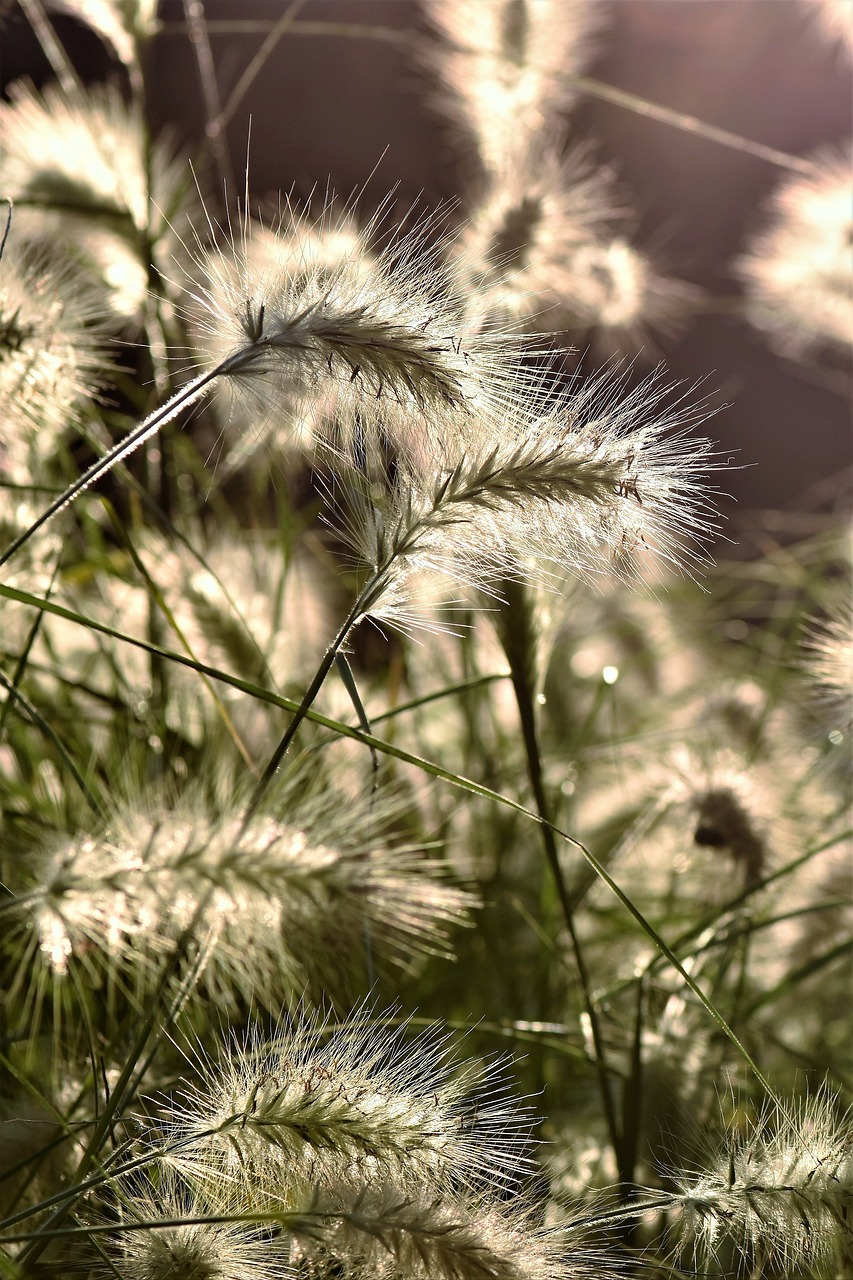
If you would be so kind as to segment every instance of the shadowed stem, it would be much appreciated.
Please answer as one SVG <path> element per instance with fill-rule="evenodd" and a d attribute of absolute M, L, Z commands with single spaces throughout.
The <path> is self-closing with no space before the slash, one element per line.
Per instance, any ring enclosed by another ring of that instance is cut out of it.
<path fill-rule="evenodd" d="M 376 585 L 372 576 L 363 589 L 332 642 L 327 649 L 317 669 L 313 678 L 278 745 L 271 756 L 254 790 L 243 817 L 235 844 L 239 845 L 282 761 L 300 725 L 311 708 L 351 631 L 363 614 L 365 601 Z"/>
<path fill-rule="evenodd" d="M 94 1127 L 75 1171 L 74 1184 L 43 1202 L 38 1208 L 56 1207 L 29 1238 L 29 1243 L 16 1260 L 24 1275 L 33 1276 L 38 1274 L 32 1266 L 50 1244 L 53 1228 L 63 1220 L 89 1188 L 118 1175 L 122 1170 L 108 1171 L 102 1166 L 92 1178 L 89 1173 L 99 1162 L 99 1153 L 110 1130 L 128 1096 L 128 1087 L 138 1063 L 152 1034 L 159 1038 L 163 1027 L 171 1025 L 185 999 L 188 987 L 198 979 L 198 972 L 189 971 L 170 1007 L 167 1003 L 169 986 L 194 939 L 196 929 L 214 889 L 212 884 L 205 899 L 199 902 L 190 921 L 181 934 L 141 1020 L 138 1032 L 119 1076 L 108 1096 L 103 1110 Z M 12 1216 L 19 1221 L 33 1210 Z M 147 1152 L 139 1163 L 145 1163 L 153 1157 Z"/>
<path fill-rule="evenodd" d="M 202 0 L 183 0 L 183 9 L 190 39 L 195 55 L 206 115 L 205 132 L 216 166 L 220 184 L 227 190 L 234 186 L 234 176 L 228 151 L 222 132 L 221 123 L 223 112 Z"/>
<path fill-rule="evenodd" d="M 528 775 L 537 812 L 542 820 L 539 829 L 548 867 L 552 876 L 574 955 L 595 1051 L 595 1064 L 604 1115 L 610 1141 L 617 1160 L 620 1156 L 621 1143 L 606 1061 L 606 1053 L 597 1012 L 592 998 L 589 972 L 575 927 L 572 907 L 558 855 L 556 834 L 544 785 L 535 711 L 534 683 L 532 667 L 533 641 L 529 602 L 522 583 L 507 580 L 501 583 L 501 594 L 506 602 L 498 624 L 499 637 L 510 665 L 510 672 L 521 724 Z"/>
<path fill-rule="evenodd" d="M 408 531 L 409 539 L 403 538 L 383 555 L 359 593 L 344 622 L 326 652 L 305 694 L 286 731 L 267 764 L 255 788 L 243 818 L 236 842 L 239 845 L 282 761 L 300 725 L 310 710 L 330 670 L 337 662 L 351 631 L 381 598 L 396 560 L 411 549 L 413 535 L 420 526 L 417 520 Z"/>

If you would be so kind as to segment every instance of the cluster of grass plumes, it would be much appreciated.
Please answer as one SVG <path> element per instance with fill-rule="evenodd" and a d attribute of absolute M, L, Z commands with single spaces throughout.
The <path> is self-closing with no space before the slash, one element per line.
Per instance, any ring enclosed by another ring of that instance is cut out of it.
<path fill-rule="evenodd" d="M 263 1277 L 323 1274 L 342 1268 L 357 1277 L 535 1280 L 616 1275 L 605 1254 L 591 1245 L 577 1222 L 544 1225 L 522 1185 L 532 1164 L 532 1110 L 512 1096 L 503 1059 L 457 1061 L 446 1033 L 433 1026 L 412 1037 L 393 1011 L 381 1016 L 364 1005 L 339 1024 L 298 1011 L 267 1035 L 256 1025 L 214 1061 L 195 1043 L 184 1049 L 184 1070 L 194 1080 L 148 1103 L 147 1114 L 136 1117 L 132 1135 L 81 1192 L 75 1217 L 91 1227 L 91 1236 L 73 1255 L 92 1277 L 112 1272 L 131 1277 Z M 61 1237 L 61 1206 L 42 1226 L 14 1233 L 26 1241 L 25 1255 L 39 1254 L 52 1235 Z M 8 1216 L 12 1223 L 32 1217 L 25 1212 Z"/>
<path fill-rule="evenodd" d="M 712 1170 L 688 1180 L 682 1178 L 680 1231 L 706 1261 L 718 1258 L 726 1241 L 731 1244 L 763 1273 L 785 1275 L 806 1273 L 824 1276 L 844 1274 L 843 1268 L 851 1261 L 848 1218 L 853 1174 L 853 1144 L 844 1116 L 839 1116 L 833 1099 L 819 1095 L 803 1103 L 793 1115 L 781 1110 L 775 1121 L 772 1114 L 761 1117 L 745 1133 L 731 1132 Z"/>
<path fill-rule="evenodd" d="M 573 0 L 485 0 L 468 4 L 452 0 L 430 0 L 426 10 L 444 39 L 431 54 L 445 93 L 436 92 L 437 104 L 460 121 L 480 163 L 481 177 L 467 195 L 466 220 L 455 261 L 466 291 L 469 311 L 484 323 L 509 316 L 530 326 L 587 335 L 605 353 L 648 350 L 653 335 L 676 327 L 696 295 L 689 284 L 662 276 L 645 252 L 630 242 L 631 218 L 625 197 L 604 167 L 593 168 L 580 151 L 565 157 L 565 113 L 576 95 L 574 79 L 590 59 L 594 33 L 603 16 L 596 6 Z"/>
<path fill-rule="evenodd" d="M 0 109 L 0 192 L 15 203 L 0 256 L 0 1040 L 0 1276 L 21 1280 L 598 1280 L 657 1275 L 839 1280 L 852 1274 L 849 1208 L 850 705 L 850 542 L 829 517 L 804 542 L 775 546 L 768 523 L 752 561 L 712 566 L 721 457 L 701 432 L 709 404 L 662 369 L 639 377 L 624 358 L 696 300 L 686 286 L 663 279 L 639 244 L 616 180 L 568 141 L 567 116 L 605 11 L 582 0 L 429 0 L 417 49 L 435 101 L 479 159 L 455 229 L 446 211 L 416 220 L 390 197 L 372 215 L 356 200 L 230 197 L 219 206 L 202 156 L 189 165 L 147 123 L 158 12 L 151 0 L 25 0 L 60 86 L 14 86 Z M 756 301 L 756 321 L 782 335 L 840 328 L 842 218 L 815 263 L 827 294 L 810 293 L 801 324 L 784 299 Z M 214 159 L 225 174 L 224 130 L 238 99 L 221 99 L 202 5 L 186 4 Z M 88 25 L 123 79 L 84 89 L 61 39 L 67 21 Z M 575 330 L 618 356 L 603 371 L 570 375 L 561 336 Z M 822 189 L 816 173 L 786 186 L 776 219 Z M 782 230 L 756 240 L 750 263 L 771 266 Z M 300 18 L 290 6 L 260 56 Z M 820 359 L 817 335 L 785 350 Z"/>

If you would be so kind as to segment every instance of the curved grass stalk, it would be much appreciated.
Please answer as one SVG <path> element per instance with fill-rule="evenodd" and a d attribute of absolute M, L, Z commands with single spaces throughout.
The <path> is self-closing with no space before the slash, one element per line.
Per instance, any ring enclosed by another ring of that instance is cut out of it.
<path fill-rule="evenodd" d="M 814 165 L 802 158 L 755 141 L 737 133 L 709 124 L 697 117 L 660 104 L 592 77 L 572 75 L 572 84 L 581 93 L 610 102 L 636 114 L 648 117 L 677 130 L 697 136 L 794 172 L 814 174 Z M 425 43 L 423 33 L 413 28 L 396 28 L 379 25 L 326 21 L 295 20 L 288 28 L 288 35 L 300 37 L 336 37 L 354 39 L 366 39 L 399 45 L 415 51 L 421 50 Z M 222 35 L 249 35 L 270 32 L 273 25 L 270 21 L 246 19 L 213 19 L 207 24 L 209 32 Z M 161 30 L 164 35 L 187 35 L 188 29 L 186 22 L 165 22 Z M 547 68 L 535 67 L 544 76 L 560 79 L 559 74 Z M 459 46 L 457 51 L 474 55 L 480 52 L 474 48 Z"/>
<path fill-rule="evenodd" d="M 258 808 L 265 793 L 272 781 L 300 725 L 309 712 L 341 650 L 353 628 L 362 616 L 363 604 L 372 585 L 372 578 L 363 590 L 331 644 L 326 651 L 302 700 L 298 705 L 288 727 L 268 761 L 246 808 L 236 842 L 239 844 Z M 362 734 L 364 740 L 371 735 Z"/>
<path fill-rule="evenodd" d="M 517 812 L 540 825 L 544 824 L 542 817 L 514 799 L 393 744 L 314 711 L 310 703 L 306 705 L 262 689 L 258 686 L 170 651 L 158 649 L 164 656 L 183 665 L 297 715 L 332 731 L 338 736 L 350 738 L 385 755 L 416 767 L 428 775 Z M 664 959 L 673 967 L 715 1023 L 731 1042 L 769 1097 L 775 1099 L 775 1092 L 740 1038 L 707 995 L 686 970 L 672 948 L 659 934 L 594 854 L 581 841 L 549 822 L 555 834 L 578 850 L 598 877 L 602 880 L 634 919 Z M 146 649 L 157 648 L 101 624 L 93 624 L 71 611 L 23 592 L 0 585 L 0 598 L 9 598 L 47 610 L 67 619 Z M 324 679 L 334 660 L 333 652 L 324 663 Z M 322 684 L 322 679 L 312 697 L 312 701 Z"/>
<path fill-rule="evenodd" d="M 96 814 L 103 816 L 102 810 L 97 800 L 65 746 L 51 725 L 15 684 L 0 671 L 0 685 L 7 691 L 7 699 L 3 709 L 13 701 L 17 702 L 24 713 L 40 730 L 56 749 L 67 770 L 73 778 L 86 801 Z"/>
<path fill-rule="evenodd" d="M 13 700 L 11 689 L 17 690 L 29 663 L 31 652 L 44 620 L 44 613 L 40 611 L 32 623 L 25 643 L 20 652 L 11 681 L 10 692 L 0 710 L 0 742 L 5 736 L 6 726 Z M 49 590 L 52 590 L 59 564 L 55 562 Z"/>
<path fill-rule="evenodd" d="M 710 124 L 692 115 L 659 104 L 591 77 L 579 76 L 574 81 L 579 91 L 678 129 L 763 160 L 775 166 L 812 176 L 817 168 L 812 162 Z"/>
<path fill-rule="evenodd" d="M 227 373 L 237 357 L 231 357 L 216 367 L 198 376 L 174 394 L 166 404 L 159 407 L 139 424 L 54 500 L 42 514 L 7 547 L 0 557 L 0 567 L 6 564 L 30 539 L 42 527 L 54 516 L 66 508 L 83 492 L 96 483 L 114 467 L 129 457 L 161 428 L 174 419 L 180 411 L 194 403 L 202 396 L 217 377 Z"/>

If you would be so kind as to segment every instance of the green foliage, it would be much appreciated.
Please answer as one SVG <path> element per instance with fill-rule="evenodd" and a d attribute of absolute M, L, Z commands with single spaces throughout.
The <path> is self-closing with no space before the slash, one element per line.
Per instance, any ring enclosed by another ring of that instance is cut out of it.
<path fill-rule="evenodd" d="M 556 114 L 570 103 L 595 16 L 582 0 L 433 0 L 426 10 L 440 35 L 421 38 L 447 109 L 476 138 L 486 183 L 464 230 L 446 238 L 433 222 L 397 234 L 351 210 L 286 208 L 264 225 L 243 209 L 198 211 L 186 162 L 147 131 L 145 49 L 157 30 L 152 3 L 66 1 L 126 69 L 127 91 L 82 89 L 40 3 L 24 6 L 64 81 L 42 93 L 20 85 L 0 109 L 0 191 L 16 203 L 0 264 L 0 886 L 0 1276 L 140 1280 L 417 1280 L 558 1280 L 690 1274 L 835 1280 L 852 1275 L 849 1086 L 851 633 L 849 540 L 834 522 L 736 563 L 712 564 L 714 448 L 691 431 L 708 413 L 659 377 L 565 376 L 557 339 L 519 335 L 537 308 L 616 347 L 688 306 L 691 288 L 664 279 L 626 238 L 609 179 L 564 152 Z M 832 344 L 845 302 L 833 264 Z"/>

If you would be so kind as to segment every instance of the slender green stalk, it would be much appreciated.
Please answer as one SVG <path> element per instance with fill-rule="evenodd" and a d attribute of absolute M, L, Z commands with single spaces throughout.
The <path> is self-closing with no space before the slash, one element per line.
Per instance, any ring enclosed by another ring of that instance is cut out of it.
<path fill-rule="evenodd" d="M 129 1094 L 129 1087 L 139 1062 L 151 1035 L 161 1036 L 163 1023 L 170 1025 L 185 998 L 184 983 L 177 997 L 161 1022 L 156 1021 L 158 1010 L 165 1001 L 169 985 L 194 937 L 196 925 L 201 918 L 208 900 L 202 899 L 189 923 L 179 939 L 169 963 L 165 967 L 146 1014 L 142 1019 L 137 1036 L 80 1160 L 75 1176 L 80 1181 L 70 1188 L 56 1210 L 36 1232 L 34 1239 L 18 1260 L 20 1264 L 36 1261 L 49 1243 L 47 1232 L 65 1217 L 75 1202 L 92 1183 L 86 1179 L 97 1160 L 99 1152 Z M 110 1175 L 103 1174 L 101 1181 L 106 1181 Z"/>
<path fill-rule="evenodd" d="M 637 984 L 636 999 L 636 1011 L 629 1072 L 623 1083 L 622 1098 L 622 1122 L 621 1139 L 617 1153 L 617 1167 L 619 1178 L 620 1201 L 626 1206 L 636 1199 L 638 1189 L 634 1180 L 641 1126 L 641 1094 L 643 1079 L 643 1041 L 645 994 L 644 982 L 640 980 Z M 629 1221 L 625 1235 L 625 1243 L 631 1245 L 635 1224 Z"/>
<path fill-rule="evenodd" d="M 44 612 L 39 612 L 31 625 L 28 636 L 17 661 L 11 681 L 11 688 L 17 690 L 28 665 L 30 656 L 37 637 L 44 621 Z M 13 701 L 11 692 L 0 710 L 0 741 L 4 740 L 7 721 Z M 58 563 L 55 563 L 51 577 L 51 581 L 48 590 L 52 590 L 58 569 Z"/>
<path fill-rule="evenodd" d="M 331 644 L 327 649 L 303 698 L 292 718 L 288 727 L 270 758 L 253 792 L 242 821 L 237 844 L 245 833 L 296 734 L 297 730 L 312 706 L 353 627 L 362 615 L 362 602 L 372 585 L 372 580 L 361 594 Z"/>
<path fill-rule="evenodd" d="M 606 1051 L 599 1018 L 592 995 L 590 975 L 575 926 L 573 910 L 558 854 L 556 836 L 544 783 L 540 748 L 536 722 L 533 676 L 534 656 L 530 603 L 522 583 L 506 580 L 500 587 L 505 600 L 498 626 L 499 635 L 510 666 L 512 682 L 522 730 L 528 776 L 533 794 L 536 810 L 540 818 L 539 829 L 547 864 L 557 893 L 576 964 L 595 1051 L 595 1065 L 604 1118 L 613 1150 L 618 1162 L 621 1143 L 606 1059 Z"/>
<path fill-rule="evenodd" d="M 24 713 L 40 730 L 48 740 L 52 742 L 66 768 L 74 779 L 87 802 L 96 814 L 103 816 L 101 806 L 69 753 L 67 748 L 48 721 L 15 685 L 0 671 L 0 686 L 7 690 L 7 704 L 12 701 L 17 702 Z"/>

